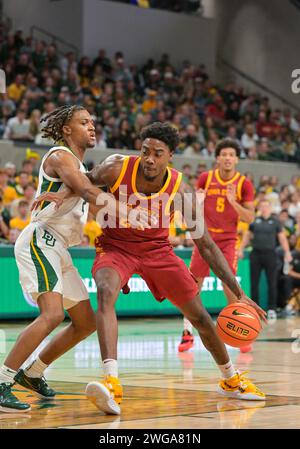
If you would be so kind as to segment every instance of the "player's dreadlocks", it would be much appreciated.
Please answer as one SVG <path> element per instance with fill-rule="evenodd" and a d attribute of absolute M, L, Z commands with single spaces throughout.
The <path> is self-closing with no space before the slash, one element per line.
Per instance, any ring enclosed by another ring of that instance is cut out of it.
<path fill-rule="evenodd" d="M 63 126 L 69 122 L 72 118 L 75 112 L 82 110 L 85 110 L 85 108 L 81 106 L 74 105 L 70 106 L 65 105 L 56 109 L 41 119 L 41 122 L 47 122 L 45 126 L 42 129 L 43 134 L 42 137 L 49 138 L 53 139 L 55 143 L 63 140 L 63 134 L 62 130 Z"/>

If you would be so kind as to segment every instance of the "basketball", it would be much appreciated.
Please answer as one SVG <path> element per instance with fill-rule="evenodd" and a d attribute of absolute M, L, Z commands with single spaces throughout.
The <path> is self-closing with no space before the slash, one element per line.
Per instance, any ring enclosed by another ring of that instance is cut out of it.
<path fill-rule="evenodd" d="M 240 348 L 255 341 L 261 329 L 260 319 L 257 313 L 253 307 L 244 303 L 236 302 L 225 307 L 220 313 L 217 319 L 217 333 L 223 342 L 231 346 Z"/>

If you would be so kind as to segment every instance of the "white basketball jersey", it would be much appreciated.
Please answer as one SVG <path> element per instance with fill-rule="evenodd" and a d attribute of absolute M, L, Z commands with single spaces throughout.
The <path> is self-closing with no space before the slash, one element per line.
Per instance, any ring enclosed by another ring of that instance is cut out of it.
<path fill-rule="evenodd" d="M 63 204 L 57 209 L 55 209 L 55 203 L 44 201 L 38 209 L 32 212 L 31 221 L 37 223 L 44 228 L 51 232 L 56 236 L 63 240 L 66 246 L 74 246 L 81 243 L 83 235 L 83 228 L 87 221 L 88 209 L 88 204 L 81 198 L 75 197 L 64 200 Z M 44 170 L 44 163 L 48 156 L 55 151 L 60 150 L 70 153 L 80 163 L 80 171 L 85 173 L 86 169 L 80 160 L 67 148 L 63 146 L 57 146 L 51 148 L 45 155 L 42 160 L 39 173 L 39 182 L 36 197 L 45 192 L 56 192 L 67 188 L 60 178 L 53 178 L 46 174 Z"/>

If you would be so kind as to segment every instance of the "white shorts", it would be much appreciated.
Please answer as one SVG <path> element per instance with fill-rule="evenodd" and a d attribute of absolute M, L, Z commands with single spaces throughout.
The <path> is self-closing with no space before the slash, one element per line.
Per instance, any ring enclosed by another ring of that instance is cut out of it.
<path fill-rule="evenodd" d="M 43 293 L 52 291 L 62 294 L 64 308 L 69 309 L 75 306 L 78 302 L 89 299 L 87 290 L 77 270 L 73 264 L 72 259 L 67 249 L 60 240 L 52 234 L 35 223 L 30 223 L 22 232 L 16 242 L 15 247 L 15 255 L 19 273 L 20 283 L 24 292 L 31 295 L 34 302 L 37 302 L 38 297 Z"/>

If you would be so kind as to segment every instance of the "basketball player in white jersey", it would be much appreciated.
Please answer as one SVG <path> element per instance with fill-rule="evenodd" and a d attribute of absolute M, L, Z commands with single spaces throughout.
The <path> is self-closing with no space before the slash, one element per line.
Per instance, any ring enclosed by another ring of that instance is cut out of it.
<path fill-rule="evenodd" d="M 88 210 L 88 203 L 95 204 L 98 196 L 102 191 L 93 185 L 85 175 L 85 169 L 82 162 L 86 149 L 95 146 L 95 130 L 92 118 L 85 108 L 78 106 L 62 106 L 45 117 L 46 125 L 43 129 L 44 136 L 52 139 L 56 142 L 63 142 L 63 146 L 56 146 L 50 149 L 43 158 L 40 169 L 37 195 L 47 192 L 55 192 L 72 189 L 78 195 L 66 199 L 59 209 L 54 203 L 44 201 L 37 210 L 33 211 L 30 224 L 23 230 L 15 245 L 15 254 L 20 276 L 20 281 L 23 291 L 30 294 L 40 309 L 40 314 L 34 322 L 24 329 L 0 369 L 0 412 L 25 412 L 30 410 L 30 405 L 22 402 L 12 393 L 11 388 L 15 382 L 33 391 L 40 397 L 53 400 L 55 393 L 46 383 L 43 373 L 47 366 L 79 342 L 96 330 L 95 315 L 90 304 L 87 290 L 74 265 L 67 248 L 81 243 L 83 227 L 86 222 Z M 34 362 L 24 370 L 20 368 L 42 342 L 64 319 L 64 308 L 71 318 L 71 323 L 59 332 L 42 351 Z"/>

